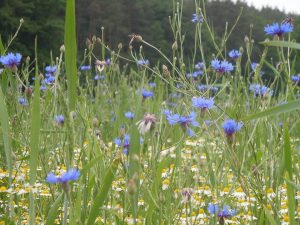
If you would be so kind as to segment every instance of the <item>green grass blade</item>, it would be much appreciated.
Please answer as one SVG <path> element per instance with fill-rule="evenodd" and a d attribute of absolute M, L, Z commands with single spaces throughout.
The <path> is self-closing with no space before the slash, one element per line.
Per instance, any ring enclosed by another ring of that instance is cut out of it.
<path fill-rule="evenodd" d="M 8 85 L 8 81 L 7 76 L 5 71 L 3 72 L 2 72 L 0 81 L 1 81 L 0 85 L 1 84 L 2 91 L 4 94 L 4 95 L 6 94 L 6 90 Z M 1 33 L 0 36 L 0 55 L 3 55 L 5 52 L 4 46 L 2 40 Z"/>
<path fill-rule="evenodd" d="M 11 187 L 12 179 L 12 161 L 11 142 L 9 132 L 10 128 L 9 127 L 9 120 L 6 103 L 5 102 L 5 95 L 7 87 L 7 78 L 5 73 L 3 72 L 1 79 L 0 94 L 0 121 L 2 130 L 2 134 L 4 146 L 4 152 L 9 173 L 9 184 Z M 2 40 L 1 35 L 0 36 L 0 55 L 3 55 L 5 51 Z M 10 197 L 10 208 L 13 209 L 12 197 Z M 11 210 L 9 214 L 13 213 Z"/>
<path fill-rule="evenodd" d="M 77 194 L 74 206 L 73 206 L 71 211 L 70 214 L 70 223 L 68 224 L 79 224 L 81 220 L 81 217 L 80 217 L 82 209 L 81 210 L 82 204 L 82 190 L 79 190 L 77 193 Z"/>
<path fill-rule="evenodd" d="M 292 180 L 292 172 L 293 174 L 292 167 L 292 153 L 291 149 L 290 140 L 289 136 L 288 127 L 287 128 L 285 124 L 284 131 L 284 161 L 285 169 L 288 174 L 288 179 Z"/>
<path fill-rule="evenodd" d="M 5 99 L 2 90 L 1 86 L 0 88 L 0 120 L 1 124 L 3 141 L 4 145 L 4 149 L 7 166 L 9 173 L 9 184 L 11 187 L 12 183 L 12 157 L 11 142 L 9 133 L 10 129 L 9 124 L 9 120 L 6 103 L 5 104 Z M 14 204 L 12 200 L 13 200 L 13 196 L 11 195 L 9 203 L 10 205 L 10 209 L 12 209 L 10 212 L 10 217 L 13 213 L 13 208 L 14 210 L 13 204 Z"/>
<path fill-rule="evenodd" d="M 5 50 L 3 44 L 1 34 L 0 35 L 0 55 L 3 55 Z"/>
<path fill-rule="evenodd" d="M 4 145 L 4 149 L 7 163 L 8 170 L 10 171 L 10 182 L 11 180 L 12 160 L 12 156 L 11 149 L 9 133 L 9 119 L 6 105 L 5 100 L 1 87 L 0 88 L 0 117 L 2 132 Z"/>
<path fill-rule="evenodd" d="M 286 47 L 300 50 L 300 45 L 299 43 L 284 41 L 263 41 L 265 42 L 260 42 L 260 44 L 262 44 L 266 46 L 284 47 Z"/>
<path fill-rule="evenodd" d="M 157 165 L 156 172 L 156 176 L 152 185 L 151 189 L 147 192 L 145 194 L 145 200 L 149 206 L 146 215 L 146 221 L 151 221 L 152 216 L 155 209 L 159 209 L 158 198 L 160 197 L 158 196 L 159 190 L 159 186 L 161 185 L 162 175 L 161 177 L 164 168 L 165 168 L 171 164 L 171 160 L 167 158 L 168 159 L 164 159 Z"/>
<path fill-rule="evenodd" d="M 68 100 L 69 110 L 72 111 L 75 109 L 76 101 L 76 92 L 77 72 L 76 63 L 77 53 L 76 36 L 75 13 L 75 0 L 67 0 L 66 3 L 66 7 L 65 30 L 65 55 L 66 73 L 67 77 L 68 93 Z"/>
<path fill-rule="evenodd" d="M 292 158 L 292 154 L 290 142 L 289 134 L 287 125 L 285 125 L 284 130 L 284 166 L 287 173 L 286 175 L 288 179 L 288 180 L 292 180 L 293 171 L 292 166 L 293 165 Z M 295 217 L 295 196 L 294 189 L 293 185 L 289 182 L 286 182 L 287 186 L 288 207 L 289 221 L 291 225 L 292 225 L 296 224 Z"/>
<path fill-rule="evenodd" d="M 31 126 L 30 147 L 31 148 L 30 155 L 29 163 L 30 171 L 30 184 L 32 187 L 35 183 L 37 175 L 38 154 L 39 150 L 40 128 L 41 124 L 40 105 L 40 85 L 38 75 L 38 70 L 37 57 L 36 55 L 35 77 L 34 96 L 32 108 L 31 121 Z M 35 214 L 34 197 L 32 191 L 30 194 L 30 224 L 35 224 Z"/>
<path fill-rule="evenodd" d="M 80 174 L 81 172 L 81 176 L 83 176 L 87 174 L 91 168 L 103 158 L 102 154 L 101 156 L 99 156 L 93 159 L 81 169 Z"/>
<path fill-rule="evenodd" d="M 63 196 L 64 193 L 61 193 L 52 205 L 47 216 L 47 219 L 45 225 L 53 225 L 58 213 L 58 209 L 62 200 Z"/>
<path fill-rule="evenodd" d="M 265 117 L 272 116 L 283 113 L 291 112 L 295 110 L 300 109 L 300 100 L 295 100 L 285 104 L 279 105 L 263 111 L 250 115 L 249 115 L 242 119 L 242 121 L 252 120 L 253 119 L 257 119 Z"/>
<path fill-rule="evenodd" d="M 99 192 L 95 198 L 94 203 L 91 209 L 90 214 L 88 219 L 87 224 L 94 224 L 96 218 L 100 211 L 100 208 L 104 203 L 107 197 L 113 181 L 115 177 L 115 174 L 117 170 L 120 160 L 121 159 L 115 159 L 110 167 L 107 172 L 102 182 L 102 186 Z"/>
<path fill-rule="evenodd" d="M 264 212 L 265 210 L 266 217 L 270 223 L 272 225 L 278 225 L 278 223 L 276 223 L 276 221 L 269 210 L 265 207 L 264 208 Z"/>

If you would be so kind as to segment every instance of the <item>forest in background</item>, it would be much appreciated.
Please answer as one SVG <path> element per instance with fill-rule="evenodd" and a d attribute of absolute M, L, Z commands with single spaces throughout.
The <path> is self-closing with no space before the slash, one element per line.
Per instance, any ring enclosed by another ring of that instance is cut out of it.
<path fill-rule="evenodd" d="M 111 49 L 116 50 L 119 43 L 123 45 L 121 53 L 125 55 L 128 53 L 129 34 L 134 33 L 140 34 L 147 42 L 154 45 L 170 56 L 172 52 L 171 46 L 174 41 L 174 37 L 170 25 L 169 18 L 173 13 L 175 1 L 168 0 L 76 0 L 76 9 L 77 41 L 79 55 L 79 59 L 83 58 L 84 49 L 87 48 L 87 39 L 91 40 L 94 35 L 101 37 L 101 27 L 104 27 L 104 41 Z M 64 39 L 65 0 L 51 0 L 47 1 L 35 0 L 2 0 L 0 4 L 0 32 L 3 43 L 7 43 L 12 34 L 16 31 L 21 17 L 25 21 L 19 33 L 10 50 L 19 52 L 24 56 L 34 57 L 34 42 L 36 35 L 38 42 L 39 63 L 50 64 L 50 55 L 57 56 Z M 243 12 L 236 27 L 227 43 L 228 50 L 234 48 L 239 49 L 244 43 L 245 36 L 251 36 L 256 43 L 253 56 L 259 58 L 263 47 L 257 43 L 267 38 L 264 32 L 264 25 L 276 22 L 280 22 L 288 16 L 280 10 L 266 7 L 260 10 L 249 6 L 241 1 L 234 3 L 228 0 L 224 1 L 215 0 L 206 2 L 206 11 L 208 22 L 213 28 L 217 43 L 220 43 L 227 21 L 229 28 L 233 26 L 242 8 Z M 185 55 L 190 59 L 194 46 L 194 36 L 195 24 L 191 21 L 195 8 L 194 0 L 183 0 L 182 32 L 185 36 Z M 203 26 L 203 43 L 205 53 L 210 55 L 215 52 L 210 37 Z M 300 38 L 300 15 L 291 15 L 294 20 L 295 28 L 291 37 L 299 42 Z M 160 60 L 155 52 L 146 48 L 146 57 L 152 61 Z M 252 35 L 250 35 L 250 27 L 252 27 Z"/>

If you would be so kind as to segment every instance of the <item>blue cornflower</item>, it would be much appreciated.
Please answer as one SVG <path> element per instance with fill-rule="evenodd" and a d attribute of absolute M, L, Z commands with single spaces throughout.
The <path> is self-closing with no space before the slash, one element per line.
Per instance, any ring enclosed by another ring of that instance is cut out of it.
<path fill-rule="evenodd" d="M 198 85 L 197 88 L 199 91 L 204 92 L 208 90 L 208 85 L 206 85 L 200 84 L 202 85 Z"/>
<path fill-rule="evenodd" d="M 150 64 L 149 61 L 150 60 L 145 59 L 141 59 L 137 61 L 137 65 L 142 65 L 146 66 Z"/>
<path fill-rule="evenodd" d="M 228 53 L 229 57 L 233 59 L 237 59 L 238 58 L 242 55 L 240 51 L 234 49 L 232 50 Z"/>
<path fill-rule="evenodd" d="M 82 71 L 86 71 L 91 69 L 91 66 L 89 65 L 84 65 L 80 67 L 81 72 Z"/>
<path fill-rule="evenodd" d="M 272 90 L 269 88 L 265 86 L 261 86 L 260 95 L 263 97 L 267 95 L 268 95 L 272 96 L 273 94 L 273 90 Z"/>
<path fill-rule="evenodd" d="M 120 139 L 122 138 L 116 138 L 115 137 L 114 142 L 118 147 L 122 147 L 123 149 L 123 153 L 126 155 L 128 155 L 130 146 L 130 137 L 127 133 L 124 137 L 125 138 Z"/>
<path fill-rule="evenodd" d="M 194 134 L 194 133 L 189 127 L 189 125 L 194 126 L 198 126 L 199 124 L 196 120 L 196 114 L 195 112 L 191 112 L 190 115 L 186 116 L 181 116 L 178 114 L 174 114 L 169 110 L 165 110 L 164 113 L 166 115 L 166 119 L 167 119 L 170 125 L 179 124 L 182 128 L 183 130 L 187 130 L 187 132 L 189 136 L 193 136 Z"/>
<path fill-rule="evenodd" d="M 242 122 L 236 122 L 235 120 L 229 119 L 225 121 L 222 125 L 222 127 L 226 135 L 230 137 L 231 136 L 232 136 L 238 131 L 242 128 L 243 124 Z"/>
<path fill-rule="evenodd" d="M 211 109 L 214 105 L 214 99 L 212 98 L 206 99 L 201 97 L 197 98 L 198 97 L 193 97 L 192 99 L 192 103 L 193 107 L 201 109 L 201 112 L 204 113 L 207 109 Z"/>
<path fill-rule="evenodd" d="M 170 97 L 173 98 L 177 99 L 181 98 L 182 94 L 178 92 L 174 92 L 170 94 Z"/>
<path fill-rule="evenodd" d="M 217 92 L 219 90 L 218 87 L 215 87 L 207 85 L 198 85 L 197 88 L 199 91 L 204 92 L 208 90 L 212 91 L 213 92 Z"/>
<path fill-rule="evenodd" d="M 256 68 L 260 65 L 258 63 L 254 62 L 252 63 L 251 64 L 251 68 L 255 73 Z M 262 76 L 266 73 L 265 72 L 261 70 L 260 72 L 260 76 Z"/>
<path fill-rule="evenodd" d="M 143 100 L 150 97 L 153 97 L 153 92 L 151 91 L 145 90 L 147 89 L 142 89 L 141 93 L 143 97 Z"/>
<path fill-rule="evenodd" d="M 274 91 L 269 88 L 263 85 L 257 84 L 251 84 L 249 89 L 253 92 L 255 97 L 261 96 L 259 97 L 264 97 L 268 95 L 272 96 Z"/>
<path fill-rule="evenodd" d="M 122 145 L 122 139 L 118 138 L 116 138 L 115 137 L 114 142 L 118 147 L 121 147 Z"/>
<path fill-rule="evenodd" d="M 219 208 L 217 204 L 213 204 L 211 202 L 208 206 L 208 208 L 207 208 L 209 213 L 212 214 L 216 214 L 219 210 Z"/>
<path fill-rule="evenodd" d="M 128 111 L 128 112 L 125 113 L 125 117 L 129 119 L 133 119 L 135 115 L 133 112 Z"/>
<path fill-rule="evenodd" d="M 20 53 L 15 53 L 17 54 L 11 53 L 7 53 L 9 54 L 0 57 L 0 62 L 5 66 L 12 69 L 16 69 L 19 64 L 20 64 L 22 57 Z"/>
<path fill-rule="evenodd" d="M 28 104 L 25 98 L 21 97 L 19 97 L 18 100 L 19 104 L 25 106 L 29 105 Z"/>
<path fill-rule="evenodd" d="M 52 173 L 48 173 L 46 180 L 48 182 L 52 184 L 56 183 L 60 183 L 64 185 L 66 185 L 68 182 L 78 180 L 80 173 L 77 169 L 71 168 L 61 176 L 59 177 L 56 176 Z"/>
<path fill-rule="evenodd" d="M 188 73 L 187 72 L 186 77 L 190 78 L 193 77 L 193 73 Z"/>
<path fill-rule="evenodd" d="M 220 209 L 218 205 L 209 203 L 211 204 L 208 205 L 208 211 L 210 214 L 217 215 L 219 219 L 219 223 L 222 224 L 224 224 L 226 218 L 230 218 L 236 215 L 236 210 L 233 210 L 228 207 L 230 206 L 225 205 L 224 204 L 222 209 Z"/>
<path fill-rule="evenodd" d="M 204 63 L 203 62 L 199 62 L 195 64 L 194 68 L 197 70 L 202 70 L 204 67 Z"/>
<path fill-rule="evenodd" d="M 191 21 L 194 23 L 203 23 L 204 21 L 204 17 L 203 16 L 196 13 L 192 14 L 193 17 Z"/>
<path fill-rule="evenodd" d="M 55 79 L 55 77 L 53 76 L 49 76 L 45 78 L 44 81 L 45 83 L 49 85 L 54 83 Z"/>
<path fill-rule="evenodd" d="M 56 66 L 47 66 L 46 65 L 45 70 L 47 74 L 52 74 L 53 75 L 56 71 Z"/>
<path fill-rule="evenodd" d="M 55 118 L 56 123 L 59 125 L 63 125 L 65 120 L 63 115 L 56 115 Z"/>
<path fill-rule="evenodd" d="M 233 65 L 225 60 L 226 61 L 221 61 L 217 59 L 215 59 L 211 61 L 211 65 L 216 72 L 220 74 L 225 74 L 223 73 L 229 72 L 233 70 Z"/>
<path fill-rule="evenodd" d="M 224 205 L 222 209 L 222 211 L 221 209 L 218 213 L 218 217 L 221 219 L 222 218 L 230 218 L 236 215 L 236 210 L 232 210 L 228 207 L 230 206 Z"/>
<path fill-rule="evenodd" d="M 47 90 L 47 86 L 43 85 L 41 85 L 40 88 L 41 91 L 43 91 Z"/>
<path fill-rule="evenodd" d="M 106 67 L 107 66 L 111 65 L 111 59 L 109 58 L 105 60 Z"/>
<path fill-rule="evenodd" d="M 258 65 L 258 63 L 254 62 L 252 64 L 251 62 L 251 67 L 253 71 L 255 71 Z"/>
<path fill-rule="evenodd" d="M 49 73 L 45 73 L 45 77 L 47 78 L 53 76 L 53 74 Z M 35 77 L 34 76 L 34 78 L 35 78 Z"/>
<path fill-rule="evenodd" d="M 95 81 L 100 80 L 104 80 L 105 78 L 105 76 L 104 75 L 100 75 L 97 74 L 94 76 L 94 80 L 97 80 Z"/>
<path fill-rule="evenodd" d="M 280 24 L 276 23 L 271 24 L 273 25 L 268 25 L 264 27 L 264 31 L 265 31 L 267 35 L 271 35 L 275 36 L 276 35 L 282 38 L 283 34 L 292 32 L 293 30 L 293 25 L 290 23 L 285 22 L 285 23 Z"/>
<path fill-rule="evenodd" d="M 154 82 L 149 82 L 149 86 L 152 88 L 156 87 L 156 83 Z"/>
<path fill-rule="evenodd" d="M 203 71 L 199 70 L 196 71 L 192 73 L 188 73 L 185 75 L 189 78 L 194 77 L 192 78 L 197 78 L 198 76 L 202 76 L 203 75 Z"/>
<path fill-rule="evenodd" d="M 112 123 L 115 122 L 116 118 L 116 116 L 114 112 L 109 113 L 111 114 L 111 120 L 110 120 Z M 109 101 L 107 102 L 110 104 L 111 104 Z"/>
<path fill-rule="evenodd" d="M 185 130 L 186 128 L 189 136 L 194 136 L 194 132 L 191 129 L 190 130 L 188 126 L 190 125 L 194 126 L 198 126 L 199 124 L 196 120 L 196 114 L 195 112 L 191 112 L 189 116 L 180 116 L 179 119 L 178 124 Z"/>
<path fill-rule="evenodd" d="M 299 83 L 300 81 L 300 76 L 295 75 L 294 74 L 291 78 L 292 81 L 296 83 Z"/>
<path fill-rule="evenodd" d="M 281 122 L 278 124 L 280 128 L 284 128 L 283 127 L 284 124 Z"/>
<path fill-rule="evenodd" d="M 212 123 L 212 121 L 210 120 L 206 120 L 204 121 L 205 125 L 210 126 Z"/>
<path fill-rule="evenodd" d="M 144 138 L 140 137 L 140 144 L 142 145 L 144 142 Z"/>
<path fill-rule="evenodd" d="M 169 110 L 168 109 L 163 112 L 166 116 L 166 118 L 171 126 L 172 125 L 173 125 L 178 123 L 180 116 L 179 114 L 174 114 Z"/>
<path fill-rule="evenodd" d="M 183 87 L 183 84 L 179 83 L 176 83 L 176 87 L 179 89 Z"/>

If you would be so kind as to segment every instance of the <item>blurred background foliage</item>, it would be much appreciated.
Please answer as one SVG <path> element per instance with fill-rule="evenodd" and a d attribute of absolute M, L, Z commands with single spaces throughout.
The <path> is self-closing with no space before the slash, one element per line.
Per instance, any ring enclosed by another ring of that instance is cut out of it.
<path fill-rule="evenodd" d="M 174 38 L 170 25 L 169 18 L 172 14 L 175 3 L 171 0 L 76 0 L 77 45 L 80 54 L 79 59 L 83 59 L 83 50 L 87 47 L 86 42 L 94 36 L 101 37 L 101 27 L 104 27 L 104 41 L 111 49 L 116 50 L 119 43 L 123 45 L 121 53 L 125 55 L 128 53 L 129 34 L 134 33 L 140 34 L 143 39 L 161 49 L 168 57 L 173 53 L 171 48 Z M 2 40 L 5 44 L 18 27 L 20 18 L 24 18 L 25 22 L 20 31 L 10 50 L 19 52 L 24 56 L 34 57 L 34 38 L 38 37 L 38 47 L 39 63 L 50 64 L 51 51 L 53 56 L 58 55 L 60 47 L 63 43 L 64 35 L 65 0 L 0 0 L 0 32 Z M 215 0 L 206 2 L 206 11 L 208 22 L 213 28 L 216 40 L 220 42 L 225 30 L 226 21 L 231 28 L 243 7 L 243 12 L 237 25 L 227 43 L 227 49 L 238 48 L 244 45 L 244 37 L 249 35 L 252 28 L 252 39 L 256 44 L 253 50 L 253 61 L 258 60 L 263 48 L 257 43 L 267 38 L 264 32 L 264 25 L 276 22 L 280 22 L 287 17 L 286 13 L 279 10 L 266 7 L 261 10 L 252 7 L 241 1 L 234 3 L 228 0 L 223 1 Z M 187 59 L 191 57 L 194 46 L 194 35 L 195 25 L 191 21 L 195 8 L 194 0 L 183 0 L 182 30 L 185 35 L 185 42 L 184 51 Z M 211 55 L 215 52 L 209 36 L 203 26 L 203 44 L 205 53 Z M 292 38 L 300 43 L 300 15 L 291 15 L 296 23 Z M 151 62 L 160 60 L 155 52 L 150 49 L 145 48 L 146 56 Z M 268 58 L 272 57 L 272 52 L 268 54 Z"/>

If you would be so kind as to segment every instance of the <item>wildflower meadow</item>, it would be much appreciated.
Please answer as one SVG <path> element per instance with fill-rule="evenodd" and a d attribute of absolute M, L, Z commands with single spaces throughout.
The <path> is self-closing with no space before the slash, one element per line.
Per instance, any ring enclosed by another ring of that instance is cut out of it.
<path fill-rule="evenodd" d="M 190 14 L 190 22 L 193 26 L 194 46 L 188 57 L 183 53 L 186 44 L 182 21 L 183 1 L 173 2 L 173 13 L 169 18 L 174 43 L 168 43 L 172 54 L 167 54 L 153 43 L 149 43 L 142 33 L 128 33 L 128 55 L 121 54 L 122 44 L 113 49 L 105 41 L 105 29 L 100 30 L 90 41 L 87 49 L 83 52 L 77 52 L 76 33 L 75 0 L 66 0 L 64 43 L 58 47 L 59 55 L 51 55 L 51 61 L 40 62 L 38 51 L 39 38 L 35 40 L 35 58 L 28 57 L 19 50 L 11 50 L 11 46 L 26 21 L 21 18 L 19 26 L 9 40 L 0 40 L 0 218 L 0 224 L 63 224 L 99 225 L 104 224 L 126 224 L 239 225 L 300 225 L 300 157 L 300 71 L 295 70 L 299 60 L 300 41 L 293 38 L 294 22 L 285 18 L 264 25 L 265 39 L 254 42 L 250 33 L 244 38 L 243 45 L 236 49 L 226 44 L 239 21 L 239 16 L 234 24 L 229 24 L 221 40 L 215 40 L 213 25 L 206 16 L 205 0 L 195 1 L 194 14 Z M 206 54 L 203 42 L 203 32 L 214 48 L 214 54 Z M 253 61 L 252 52 L 256 45 L 264 47 L 259 60 Z M 156 51 L 156 61 L 147 59 L 147 48 Z"/>

